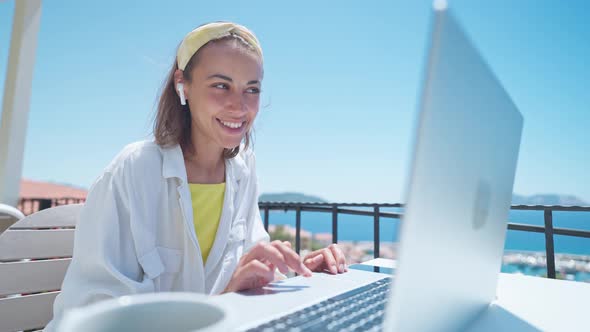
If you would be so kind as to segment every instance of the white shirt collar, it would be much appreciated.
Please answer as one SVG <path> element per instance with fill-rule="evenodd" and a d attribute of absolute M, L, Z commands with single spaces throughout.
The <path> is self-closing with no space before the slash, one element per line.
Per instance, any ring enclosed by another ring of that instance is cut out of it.
<path fill-rule="evenodd" d="M 163 159 L 162 173 L 164 178 L 169 178 L 176 177 L 183 183 L 187 183 L 187 175 L 182 150 L 178 144 L 171 147 L 161 148 Z M 233 180 L 238 181 L 249 175 L 250 171 L 244 159 L 241 152 L 233 158 L 226 160 L 226 177 L 227 177 L 226 181 Z"/>

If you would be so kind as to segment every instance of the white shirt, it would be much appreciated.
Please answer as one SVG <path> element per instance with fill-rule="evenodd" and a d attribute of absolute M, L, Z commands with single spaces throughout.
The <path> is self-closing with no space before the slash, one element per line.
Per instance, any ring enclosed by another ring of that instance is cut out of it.
<path fill-rule="evenodd" d="M 130 294 L 169 291 L 183 291 L 213 294 L 221 293 L 227 285 L 241 256 L 259 241 L 269 241 L 269 237 L 263 226 L 258 206 L 257 178 L 255 172 L 255 157 L 251 150 L 241 151 L 236 157 L 226 160 L 226 186 L 222 213 L 215 239 L 207 260 L 204 265 L 194 228 L 191 198 L 182 151 L 178 145 L 170 148 L 163 148 L 152 142 L 145 141 L 128 145 L 113 161 L 91 187 L 76 227 L 73 258 L 66 274 L 61 291 L 54 302 L 54 320 L 47 326 L 46 331 L 52 331 L 65 310 L 85 305 L 99 300 Z"/>

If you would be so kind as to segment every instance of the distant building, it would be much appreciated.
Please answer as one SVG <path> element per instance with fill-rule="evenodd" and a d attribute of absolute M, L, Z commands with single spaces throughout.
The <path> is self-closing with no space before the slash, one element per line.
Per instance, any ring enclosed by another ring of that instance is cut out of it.
<path fill-rule="evenodd" d="M 37 181 L 22 179 L 20 184 L 19 203 L 17 208 L 22 211 L 26 216 L 43 209 L 59 205 L 71 204 L 84 202 L 87 195 L 87 190 L 69 185 Z"/>

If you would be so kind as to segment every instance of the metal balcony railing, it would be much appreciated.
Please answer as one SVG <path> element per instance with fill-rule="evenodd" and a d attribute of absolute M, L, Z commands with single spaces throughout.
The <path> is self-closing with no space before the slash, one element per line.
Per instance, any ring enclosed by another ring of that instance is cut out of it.
<path fill-rule="evenodd" d="M 338 215 L 343 214 L 369 216 L 373 216 L 373 226 L 374 258 L 380 257 L 380 218 L 401 219 L 402 213 L 382 212 L 382 208 L 403 208 L 403 204 L 339 203 L 308 203 L 286 202 L 258 202 L 262 215 L 265 229 L 268 231 L 270 211 L 276 210 L 285 211 L 295 211 L 296 234 L 295 239 L 295 249 L 299 254 L 301 243 L 301 211 L 332 213 L 332 243 L 338 243 Z M 590 212 L 590 207 L 571 206 L 513 205 L 510 210 L 544 211 L 544 226 L 508 222 L 508 230 L 512 230 L 541 233 L 545 233 L 545 241 L 547 268 L 547 277 L 556 279 L 554 240 L 554 235 L 561 235 L 586 238 L 590 238 L 590 231 L 553 227 L 553 211 L 577 211 Z M 372 211 L 365 209 L 372 207 Z M 364 210 L 357 209 L 362 207 Z"/>
<path fill-rule="evenodd" d="M 382 208 L 404 208 L 403 204 L 347 203 L 310 203 L 288 202 L 258 202 L 262 215 L 265 229 L 268 231 L 270 211 L 295 211 L 296 234 L 295 239 L 295 249 L 299 254 L 301 247 L 301 211 L 330 213 L 332 217 L 332 243 L 338 243 L 338 218 L 340 214 L 367 216 L 373 216 L 373 236 L 374 248 L 373 253 L 375 258 L 380 257 L 380 218 L 401 219 L 403 213 L 387 212 L 382 212 Z M 513 222 L 509 222 L 507 229 L 512 230 L 539 233 L 544 233 L 545 239 L 547 274 L 548 278 L 556 278 L 554 235 L 560 235 L 585 238 L 590 238 L 590 231 L 575 229 L 553 227 L 553 212 L 563 211 L 570 212 L 576 211 L 580 212 L 590 212 L 590 207 L 571 206 L 513 205 L 510 210 L 544 211 L 544 226 L 532 225 Z M 61 198 L 57 199 L 21 199 L 17 208 L 27 215 L 43 209 L 66 204 L 84 203 L 85 199 L 71 198 Z"/>

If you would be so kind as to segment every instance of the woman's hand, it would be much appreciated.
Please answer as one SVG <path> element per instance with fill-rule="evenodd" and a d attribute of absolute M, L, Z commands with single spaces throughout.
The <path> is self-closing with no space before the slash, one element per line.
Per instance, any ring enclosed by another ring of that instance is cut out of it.
<path fill-rule="evenodd" d="M 341 249 L 336 244 L 332 244 L 326 248 L 309 253 L 304 259 L 304 265 L 312 271 L 316 271 L 317 272 L 326 270 L 333 274 L 348 272 L 348 269 L 345 257 Z"/>
<path fill-rule="evenodd" d="M 286 274 L 290 268 L 299 274 L 309 278 L 313 273 L 302 263 L 299 255 L 293 251 L 289 242 L 276 240 L 270 243 L 261 242 L 257 244 L 247 253 L 241 257 L 237 267 L 233 274 L 231 279 L 223 293 L 262 287 L 273 281 L 275 277 L 275 268 L 278 268 L 281 273 Z"/>

